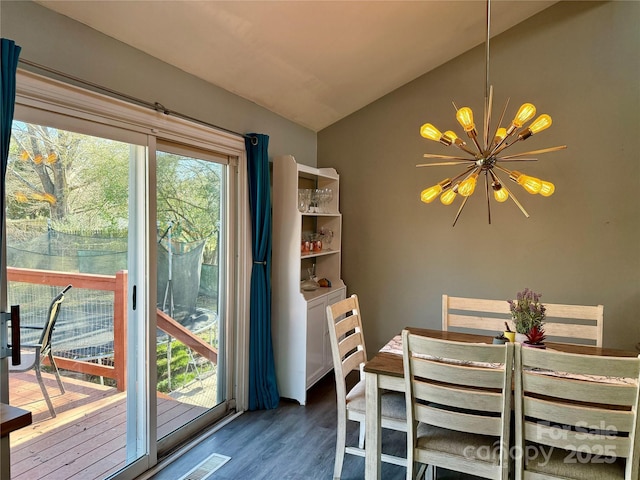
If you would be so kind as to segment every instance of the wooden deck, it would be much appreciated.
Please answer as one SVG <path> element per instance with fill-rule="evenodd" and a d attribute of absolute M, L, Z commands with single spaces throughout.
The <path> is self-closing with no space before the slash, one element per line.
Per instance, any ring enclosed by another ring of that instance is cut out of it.
<path fill-rule="evenodd" d="M 33 424 L 11 434 L 11 480 L 102 479 L 122 468 L 125 464 L 126 414 L 126 393 L 118 391 L 114 388 L 86 382 L 63 376 L 66 393 L 61 395 L 53 375 L 43 374 L 52 401 L 57 414 L 56 418 L 51 418 L 34 374 L 29 372 L 10 375 L 10 404 L 32 411 L 33 415 Z M 187 421 L 204 412 L 205 408 L 181 403 L 166 396 L 158 397 L 158 438 L 163 437 Z"/>

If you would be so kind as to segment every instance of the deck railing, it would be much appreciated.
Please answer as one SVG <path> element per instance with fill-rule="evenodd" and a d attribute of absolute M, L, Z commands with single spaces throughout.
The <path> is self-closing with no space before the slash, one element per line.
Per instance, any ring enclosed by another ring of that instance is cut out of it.
<path fill-rule="evenodd" d="M 54 356 L 59 368 L 81 373 L 114 379 L 118 390 L 122 391 L 126 390 L 126 330 L 127 294 L 127 271 L 120 271 L 113 275 L 104 275 L 53 271 L 7 267 L 7 276 L 9 281 L 64 287 L 70 283 L 74 288 L 114 292 L 113 346 L 114 366 L 104 365 L 86 361 Z"/>
<path fill-rule="evenodd" d="M 63 287 L 71 283 L 74 288 L 114 292 L 113 327 L 113 366 L 99 364 L 84 360 L 55 356 L 56 362 L 60 368 L 75 372 L 114 379 L 118 390 L 122 391 L 126 390 L 127 340 L 126 320 L 127 312 L 127 270 L 120 271 L 113 275 L 104 275 L 29 269 L 13 267 L 7 267 L 7 273 L 8 281 Z M 157 309 L 157 327 L 213 363 L 217 363 L 217 349 L 208 344 L 167 314 Z"/>

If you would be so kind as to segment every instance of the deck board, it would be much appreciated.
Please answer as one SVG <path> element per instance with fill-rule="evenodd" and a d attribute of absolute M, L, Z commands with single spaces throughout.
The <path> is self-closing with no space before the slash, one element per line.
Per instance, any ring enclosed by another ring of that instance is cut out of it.
<path fill-rule="evenodd" d="M 32 411 L 35 423 L 12 433 L 10 438 L 11 448 L 11 480 L 45 480 L 72 479 L 83 480 L 104 478 L 116 472 L 126 465 L 126 394 L 112 387 L 95 384 L 72 378 L 63 377 L 66 394 L 60 394 L 55 378 L 48 374 L 42 374 L 57 413 L 56 418 L 51 418 L 33 372 L 15 373 L 10 376 L 10 404 Z M 181 403 L 165 395 L 160 395 L 158 399 L 157 420 L 159 438 L 206 411 L 203 407 Z"/>

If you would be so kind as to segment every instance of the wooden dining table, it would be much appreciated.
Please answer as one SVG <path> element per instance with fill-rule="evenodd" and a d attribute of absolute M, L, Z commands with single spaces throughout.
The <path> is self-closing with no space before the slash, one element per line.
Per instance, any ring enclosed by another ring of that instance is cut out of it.
<path fill-rule="evenodd" d="M 402 354 L 383 347 L 364 367 L 366 387 L 365 452 L 365 480 L 380 479 L 381 445 L 381 421 L 380 394 L 381 390 L 388 390 L 400 392 L 405 392 L 405 385 Z M 548 349 L 571 353 L 605 356 L 630 357 L 638 357 L 637 352 L 583 345 L 549 342 L 545 342 Z M 472 343 L 492 343 L 493 337 L 474 334 L 407 327 L 412 333 L 438 339 Z"/>

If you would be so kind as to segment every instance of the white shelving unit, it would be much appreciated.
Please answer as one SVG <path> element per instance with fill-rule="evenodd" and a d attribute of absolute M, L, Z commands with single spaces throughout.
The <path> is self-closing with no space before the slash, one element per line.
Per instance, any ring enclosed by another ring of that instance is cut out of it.
<path fill-rule="evenodd" d="M 319 169 L 298 164 L 292 156 L 280 156 L 273 159 L 273 185 L 272 328 L 277 380 L 281 397 L 293 399 L 305 405 L 307 390 L 333 368 L 326 316 L 326 307 L 346 297 L 346 288 L 341 278 L 341 237 L 342 217 L 339 211 L 339 176 L 335 169 L 325 168 Z M 301 213 L 298 209 L 298 190 L 302 188 L 331 188 L 334 194 L 326 209 L 327 213 Z M 302 253 L 301 244 L 304 233 L 318 233 L 323 229 L 334 233 L 330 243 L 324 242 L 321 252 Z M 326 278 L 331 282 L 331 287 L 322 287 L 312 291 L 301 291 L 301 282 L 308 279 L 307 269 L 315 265 L 317 279 Z"/>

